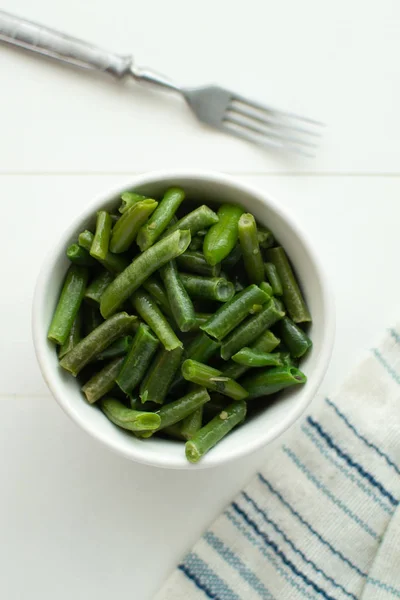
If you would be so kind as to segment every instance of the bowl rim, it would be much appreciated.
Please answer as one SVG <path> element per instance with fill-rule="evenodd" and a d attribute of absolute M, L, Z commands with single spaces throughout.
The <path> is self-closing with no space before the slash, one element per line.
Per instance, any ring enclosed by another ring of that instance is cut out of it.
<path fill-rule="evenodd" d="M 230 175 L 211 170 L 167 169 L 147 172 L 133 177 L 131 181 L 120 184 L 97 195 L 69 225 L 47 253 L 43 261 L 35 286 L 32 308 L 32 334 L 36 357 L 43 377 L 54 398 L 67 415 L 86 432 L 115 452 L 129 459 L 143 464 L 165 468 L 183 469 L 206 468 L 217 466 L 250 454 L 272 442 L 282 435 L 305 411 L 314 397 L 327 370 L 333 349 L 335 334 L 335 304 L 333 294 L 323 266 L 312 242 L 288 210 L 284 207 L 268 192 L 254 185 L 240 180 L 240 176 Z M 320 282 L 325 321 L 324 337 L 318 359 L 301 402 L 297 402 L 286 418 L 278 426 L 235 448 L 226 455 L 216 455 L 212 452 L 195 465 L 188 463 L 183 453 L 183 461 L 164 456 L 161 450 L 158 457 L 150 456 L 146 448 L 146 444 L 132 444 L 129 451 L 110 440 L 107 435 L 90 426 L 89 422 L 71 409 L 64 399 L 64 395 L 58 384 L 59 377 L 47 360 L 47 340 L 40 322 L 41 307 L 45 301 L 44 291 L 54 266 L 60 255 L 60 250 L 75 233 L 81 223 L 92 216 L 95 208 L 120 195 L 123 191 L 144 185 L 149 185 L 173 178 L 180 179 L 197 179 L 213 183 L 236 187 L 238 190 L 261 199 L 286 223 L 299 239 L 314 264 L 316 274 Z"/>

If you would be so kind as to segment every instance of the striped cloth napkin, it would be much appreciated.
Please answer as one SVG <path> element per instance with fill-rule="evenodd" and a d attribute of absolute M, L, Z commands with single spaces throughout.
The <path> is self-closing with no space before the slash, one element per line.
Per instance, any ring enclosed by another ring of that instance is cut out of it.
<path fill-rule="evenodd" d="M 380 345 L 372 349 L 335 396 L 316 402 L 312 411 L 285 436 L 284 443 L 270 455 L 263 469 L 232 502 L 186 556 L 153 600 L 295 600 L 299 599 L 320 600 L 392 600 L 400 596 L 400 370 L 400 327 L 389 331 Z"/>

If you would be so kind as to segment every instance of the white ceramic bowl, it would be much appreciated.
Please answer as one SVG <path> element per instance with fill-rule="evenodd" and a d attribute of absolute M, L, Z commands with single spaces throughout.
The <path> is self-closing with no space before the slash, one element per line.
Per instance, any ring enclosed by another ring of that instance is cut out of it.
<path fill-rule="evenodd" d="M 274 440 L 288 428 L 305 410 L 314 396 L 328 366 L 334 339 L 335 320 L 334 305 L 328 284 L 317 254 L 303 232 L 279 203 L 265 192 L 244 184 L 232 177 L 212 172 L 180 172 L 168 171 L 148 173 L 135 178 L 131 185 L 105 193 L 87 208 L 66 230 L 46 259 L 37 282 L 33 307 L 33 337 L 37 358 L 44 378 L 54 397 L 66 413 L 89 434 L 114 451 L 132 460 L 151 465 L 168 468 L 201 468 L 215 466 L 252 452 Z M 311 332 L 313 348 L 301 366 L 309 378 L 307 384 L 282 393 L 278 400 L 235 430 L 206 455 L 196 466 L 189 464 L 185 457 L 183 444 L 155 437 L 148 440 L 138 440 L 112 424 L 96 406 L 89 405 L 85 400 L 75 379 L 59 367 L 55 348 L 47 339 L 46 334 L 59 294 L 68 264 L 65 254 L 66 247 L 74 241 L 82 230 L 93 225 L 95 212 L 101 208 L 110 209 L 115 207 L 122 192 L 129 188 L 144 194 L 158 195 L 172 185 L 183 186 L 187 196 L 206 201 L 239 203 L 255 215 L 258 221 L 272 230 L 279 241 L 285 248 L 294 266 L 313 317 Z"/>

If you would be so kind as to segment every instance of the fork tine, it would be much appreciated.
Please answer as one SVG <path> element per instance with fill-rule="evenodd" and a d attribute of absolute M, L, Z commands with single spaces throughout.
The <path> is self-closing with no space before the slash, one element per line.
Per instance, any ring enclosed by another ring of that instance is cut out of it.
<path fill-rule="evenodd" d="M 246 98 L 236 94 L 232 94 L 231 102 L 236 101 L 245 105 L 251 108 L 256 109 L 264 113 L 277 116 L 278 118 L 282 118 L 298 120 L 319 127 L 324 127 L 325 125 L 321 122 L 314 120 L 310 118 L 299 115 L 295 113 L 287 112 L 279 110 L 267 105 L 262 105 Z"/>

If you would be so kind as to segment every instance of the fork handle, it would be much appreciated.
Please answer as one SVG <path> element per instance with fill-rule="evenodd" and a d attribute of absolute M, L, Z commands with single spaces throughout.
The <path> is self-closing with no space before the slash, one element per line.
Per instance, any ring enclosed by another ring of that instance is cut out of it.
<path fill-rule="evenodd" d="M 55 59 L 61 62 L 87 69 L 109 73 L 118 79 L 130 73 L 133 61 L 132 57 L 116 55 L 78 39 L 49 28 L 12 15 L 0 10 L 0 41 L 32 51 Z"/>

